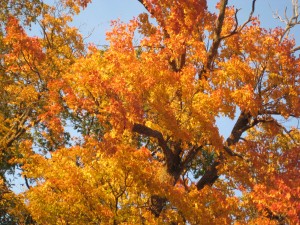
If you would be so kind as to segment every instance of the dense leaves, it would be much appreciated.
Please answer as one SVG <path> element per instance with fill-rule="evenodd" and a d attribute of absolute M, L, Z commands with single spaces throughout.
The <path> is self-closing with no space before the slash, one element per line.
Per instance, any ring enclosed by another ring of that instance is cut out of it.
<path fill-rule="evenodd" d="M 109 45 L 104 50 L 91 44 L 87 48 L 77 29 L 69 25 L 73 16 L 88 5 L 89 1 L 59 1 L 54 7 L 39 1 L 8 1 L 1 4 L 0 68 L 1 78 L 0 121 L 0 161 L 1 169 L 0 195 L 1 219 L 3 224 L 277 224 L 298 224 L 300 211 L 299 149 L 300 135 L 296 122 L 300 113 L 299 58 L 295 41 L 288 35 L 292 25 L 285 28 L 264 29 L 253 15 L 256 1 L 252 1 L 252 10 L 247 21 L 238 21 L 237 10 L 225 0 L 221 0 L 216 7 L 217 13 L 209 12 L 206 0 L 138 0 L 147 11 L 127 23 L 112 21 L 112 30 L 106 34 Z M 18 167 L 27 187 L 20 195 L 11 191 L 7 173 L 12 172 Z M 217 121 L 220 117 L 232 119 L 232 125 L 229 137 L 224 137 L 219 131 Z M 27 36 L 26 29 L 33 25 L 38 26 L 42 35 L 38 37 Z M 294 13 L 296 23 L 298 18 L 297 9 Z"/>

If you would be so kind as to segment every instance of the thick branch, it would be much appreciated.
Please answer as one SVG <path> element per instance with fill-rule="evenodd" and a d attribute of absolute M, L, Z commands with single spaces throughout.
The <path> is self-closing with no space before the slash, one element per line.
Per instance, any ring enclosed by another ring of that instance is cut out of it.
<path fill-rule="evenodd" d="M 140 124 L 134 124 L 132 131 L 146 136 L 156 138 L 158 141 L 159 146 L 160 146 L 165 154 L 171 154 L 171 151 L 167 145 L 165 140 L 164 139 L 162 134 L 161 133 L 161 132 L 154 130 L 144 125 Z"/>
<path fill-rule="evenodd" d="M 198 182 L 197 185 L 196 184 L 198 190 L 200 190 L 204 188 L 206 184 L 207 185 L 212 186 L 216 180 L 217 180 L 219 176 L 218 173 L 217 166 L 220 165 L 220 161 L 218 160 L 219 161 L 215 161 L 205 173 L 202 177 Z"/>
<path fill-rule="evenodd" d="M 231 156 L 236 156 L 242 158 L 244 158 L 242 156 L 238 154 L 233 152 L 230 148 L 230 146 L 234 145 L 240 140 L 243 133 L 252 127 L 262 122 L 277 122 L 275 121 L 268 121 L 256 119 L 250 122 L 251 116 L 249 113 L 241 112 L 241 113 L 231 132 L 230 136 L 228 137 L 226 141 L 226 145 L 224 146 L 224 150 Z M 222 162 L 223 158 L 224 158 L 222 154 L 221 154 L 217 160 L 211 165 L 209 169 L 203 176 L 199 181 L 197 184 L 197 188 L 200 190 L 206 185 L 211 185 L 217 180 L 218 176 L 218 171 L 217 166 Z M 275 123 L 279 126 L 289 135 L 292 140 L 296 143 L 292 136 L 288 134 L 288 132 L 284 127 L 277 123 Z M 268 111 L 268 113 L 275 114 L 276 116 L 276 111 Z"/>
<path fill-rule="evenodd" d="M 152 12 L 151 10 L 150 12 L 150 10 L 145 3 L 145 1 L 143 0 L 138 0 L 145 8 L 151 15 L 153 15 Z"/>
<path fill-rule="evenodd" d="M 208 54 L 208 57 L 206 67 L 207 69 L 211 69 L 212 64 L 213 60 L 215 57 L 221 41 L 221 33 L 225 17 L 225 13 L 226 7 L 228 3 L 228 0 L 222 0 L 220 4 L 220 12 L 216 22 L 216 29 L 215 27 L 213 42 Z"/>
<path fill-rule="evenodd" d="M 292 49 L 292 53 L 296 53 L 295 52 L 300 50 L 300 46 L 298 46 Z"/>
<path fill-rule="evenodd" d="M 180 151 L 177 151 L 177 154 L 174 154 L 170 148 L 168 147 L 167 142 L 163 137 L 162 133 L 158 131 L 152 129 L 144 125 L 140 124 L 134 124 L 132 130 L 132 131 L 137 133 L 143 135 L 157 139 L 159 146 L 161 147 L 166 160 L 167 170 L 167 171 L 174 179 L 174 183 L 177 181 L 180 175 L 181 170 L 180 161 L 180 156 L 179 158 Z M 153 195 L 150 199 L 150 210 L 156 218 L 157 217 L 158 217 L 165 206 L 167 199 L 164 197 Z"/>
<path fill-rule="evenodd" d="M 167 169 L 168 173 L 174 177 L 175 179 L 179 176 L 178 172 L 180 169 L 180 160 L 179 156 L 174 154 L 170 148 L 168 146 L 166 141 L 163 137 L 162 133 L 158 131 L 152 129 L 144 125 L 140 124 L 134 124 L 132 130 L 132 131 L 149 137 L 156 138 L 158 142 L 158 145 L 161 147 L 166 160 Z"/>
<path fill-rule="evenodd" d="M 237 121 L 234 126 L 230 135 L 226 140 L 227 146 L 230 146 L 236 144 L 239 140 L 241 136 L 243 133 L 244 132 L 252 126 L 249 124 L 249 120 L 251 117 L 252 116 L 248 113 L 241 112 L 241 113 Z"/>
<path fill-rule="evenodd" d="M 234 154 L 236 153 L 232 152 L 229 146 L 236 144 L 240 139 L 243 133 L 244 132 L 251 127 L 257 124 L 259 122 L 255 121 L 250 124 L 249 119 L 250 121 L 251 115 L 248 113 L 241 112 L 241 113 L 231 132 L 230 136 L 227 138 L 225 147 L 224 148 L 226 152 L 230 152 L 229 156 L 230 155 L 235 156 L 241 156 Z M 201 190 L 206 185 L 213 185 L 216 180 L 217 180 L 219 176 L 217 167 L 220 165 L 224 158 L 223 154 L 221 154 L 216 160 L 209 168 L 198 182 L 197 185 L 198 190 Z"/>
<path fill-rule="evenodd" d="M 209 50 L 207 57 L 207 61 L 205 66 L 203 66 L 203 67 L 199 73 L 199 79 L 201 79 L 206 72 L 212 68 L 214 58 L 215 58 L 218 52 L 218 49 L 220 45 L 222 39 L 221 34 L 222 29 L 225 17 L 225 13 L 226 7 L 228 3 L 228 0 L 222 0 L 220 3 L 220 10 L 219 15 L 216 21 L 216 26 L 214 31 L 213 42 Z"/>

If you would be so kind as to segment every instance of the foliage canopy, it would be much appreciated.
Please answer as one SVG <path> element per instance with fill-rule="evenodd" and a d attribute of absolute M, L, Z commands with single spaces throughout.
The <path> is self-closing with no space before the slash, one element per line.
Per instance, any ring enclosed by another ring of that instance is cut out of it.
<path fill-rule="evenodd" d="M 70 26 L 73 16 L 89 5 L 90 0 L 60 0 L 54 7 L 40 0 L 8 0 L 0 2 L 0 210 L 1 224 L 213 224 L 300 224 L 300 204 L 299 148 L 300 136 L 298 127 L 287 126 L 286 122 L 292 119 L 296 121 L 300 115 L 300 60 L 295 40 L 288 34 L 292 27 L 298 24 L 298 5 L 293 1 L 293 17 L 285 20 L 286 28 L 264 29 L 254 14 L 256 1 L 252 0 L 252 10 L 247 21 L 239 22 L 237 16 L 238 10 L 226 0 L 222 0 L 216 5 L 217 13 L 209 11 L 206 0 L 138 0 L 145 8 L 146 12 L 127 23 L 116 21 L 112 22 L 112 30 L 106 34 L 110 44 L 105 49 L 92 45 L 86 46 L 77 28 Z M 20 169 L 28 189 L 19 194 L 12 192 L 7 173 Z M 232 118 L 233 127 L 228 137 L 222 137 L 216 122 L 219 117 Z M 41 37 L 31 37 L 25 32 L 33 23 L 41 28 Z"/>

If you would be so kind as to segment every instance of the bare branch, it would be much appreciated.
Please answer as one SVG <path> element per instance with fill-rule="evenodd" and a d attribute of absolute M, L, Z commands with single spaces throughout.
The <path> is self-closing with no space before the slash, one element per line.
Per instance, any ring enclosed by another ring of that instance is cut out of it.
<path fill-rule="evenodd" d="M 282 41 L 285 36 L 289 34 L 290 30 L 295 26 L 300 24 L 299 17 L 299 10 L 298 12 L 299 7 L 298 0 L 292 0 L 292 16 L 289 18 L 287 14 L 287 6 L 285 9 L 284 13 L 284 17 L 280 16 L 278 12 L 278 11 L 274 14 L 274 18 L 277 19 L 278 19 L 282 22 L 286 24 L 285 30 L 284 31 L 280 38 L 280 42 Z"/>
<path fill-rule="evenodd" d="M 252 22 L 252 18 L 255 11 L 255 8 L 256 0 L 253 0 L 252 2 L 252 6 L 251 11 L 248 18 L 246 22 L 245 22 L 240 26 L 239 31 L 241 31 L 251 20 Z"/>

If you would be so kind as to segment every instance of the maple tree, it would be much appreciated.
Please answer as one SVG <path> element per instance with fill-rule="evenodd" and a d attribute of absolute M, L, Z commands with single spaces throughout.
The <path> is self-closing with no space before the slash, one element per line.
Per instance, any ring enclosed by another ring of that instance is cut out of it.
<path fill-rule="evenodd" d="M 0 109 L 0 157 L 1 163 L 0 196 L 1 220 L 7 224 L 281 224 L 299 224 L 300 205 L 299 150 L 300 134 L 298 128 L 287 126 L 285 122 L 299 119 L 300 107 L 299 62 L 298 47 L 289 32 L 298 22 L 298 4 L 293 0 L 293 14 L 292 19 L 277 17 L 286 23 L 286 28 L 264 29 L 254 14 L 256 1 L 252 0 L 252 8 L 248 19 L 242 23 L 238 20 L 238 11 L 225 0 L 220 0 L 216 7 L 217 12 L 209 12 L 206 0 L 138 0 L 145 8 L 146 12 L 126 24 L 115 20 L 107 37 L 110 44 L 104 49 L 91 45 L 86 47 L 83 39 L 77 29 L 69 25 L 73 16 L 89 5 L 89 1 L 61 0 L 57 6 L 52 6 L 38 0 L 10 0 L 0 3 L 0 52 L 1 90 Z M 10 191 L 6 173 L 20 167 L 28 189 L 19 194 Z M 231 118 L 233 127 L 228 137 L 222 137 L 216 122 L 219 117 Z M 42 37 L 30 37 L 25 31 L 34 22 L 41 28 Z M 73 132 L 68 131 L 67 126 L 72 126 Z"/>

